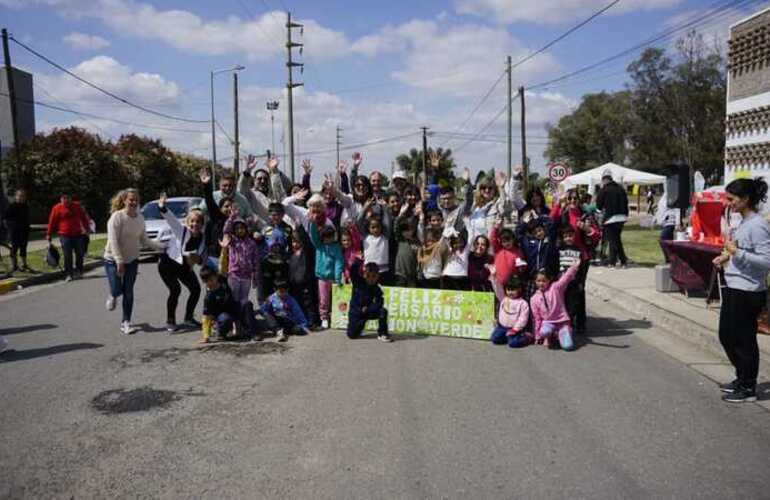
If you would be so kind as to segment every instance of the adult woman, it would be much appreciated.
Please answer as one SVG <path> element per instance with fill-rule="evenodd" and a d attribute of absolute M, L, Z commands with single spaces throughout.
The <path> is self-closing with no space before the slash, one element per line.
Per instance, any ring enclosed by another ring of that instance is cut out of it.
<path fill-rule="evenodd" d="M 169 290 L 169 296 L 167 300 L 167 317 L 166 328 L 169 333 L 177 331 L 176 318 L 176 310 L 181 290 L 180 282 L 188 289 L 189 295 L 185 310 L 184 325 L 193 328 L 199 328 L 202 324 L 194 319 L 194 312 L 200 297 L 201 289 L 196 275 L 193 269 L 195 264 L 205 264 L 206 260 L 207 247 L 203 231 L 204 225 L 204 216 L 200 210 L 193 209 L 186 215 L 184 226 L 166 206 L 166 196 L 162 195 L 158 202 L 159 211 L 164 219 L 168 224 L 172 234 L 165 251 L 161 256 L 158 265 L 158 270 L 162 280 Z"/>
<path fill-rule="evenodd" d="M 30 231 L 29 208 L 27 201 L 27 194 L 25 190 L 21 189 L 16 191 L 14 201 L 10 203 L 3 217 L 8 227 L 11 245 L 12 272 L 20 270 L 27 272 L 34 272 L 29 267 L 27 261 L 27 247 Z M 17 257 L 21 258 L 22 265 L 19 269 Z"/>
<path fill-rule="evenodd" d="M 110 311 L 114 309 L 116 304 L 116 299 L 122 295 L 122 320 L 120 329 L 123 334 L 133 334 L 136 330 L 130 323 L 133 307 L 133 290 L 138 270 L 138 260 L 142 246 L 149 247 L 160 251 L 164 250 L 164 246 L 148 238 L 145 231 L 145 221 L 139 210 L 139 192 L 134 189 L 126 189 L 117 193 L 111 200 L 111 215 L 107 224 L 107 242 L 104 253 L 105 269 L 110 288 L 110 292 L 106 301 L 106 308 Z"/>
<path fill-rule="evenodd" d="M 726 265 L 724 272 L 726 284 L 722 291 L 722 301 L 719 325 L 719 335 L 720 341 L 730 361 L 736 369 L 736 380 L 720 386 L 721 391 L 726 393 L 722 400 L 730 402 L 743 402 L 756 401 L 756 383 L 759 365 L 759 351 L 757 341 L 757 319 L 767 300 L 766 278 L 770 267 L 770 226 L 757 212 L 758 205 L 767 201 L 768 186 L 763 179 L 736 179 L 726 186 L 726 195 L 729 206 L 742 217 L 740 224 L 726 239 L 725 251 L 713 261 L 716 266 Z"/>
<path fill-rule="evenodd" d="M 474 241 L 477 235 L 487 235 L 499 217 L 503 217 L 511 210 L 507 203 L 508 197 L 506 190 L 507 179 L 504 173 L 498 172 L 494 179 L 487 177 L 483 178 L 478 184 L 473 204 L 468 215 L 469 219 L 467 224 L 468 234 L 468 241 Z"/>
<path fill-rule="evenodd" d="M 78 202 L 72 200 L 70 194 L 61 194 L 60 202 L 55 205 L 50 212 L 46 238 L 50 244 L 54 232 L 58 233 L 63 253 L 65 272 L 67 276 L 66 281 L 70 281 L 81 276 L 83 271 L 84 252 L 82 235 L 87 231 L 89 224 L 86 214 Z M 73 252 L 75 256 L 75 267 L 73 270 Z"/>

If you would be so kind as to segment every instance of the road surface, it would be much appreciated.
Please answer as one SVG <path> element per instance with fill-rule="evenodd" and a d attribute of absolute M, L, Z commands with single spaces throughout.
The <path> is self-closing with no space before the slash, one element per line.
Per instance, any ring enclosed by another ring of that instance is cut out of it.
<path fill-rule="evenodd" d="M 197 349 L 195 332 L 168 336 L 163 330 L 165 292 L 153 264 L 141 265 L 135 312 L 136 323 L 148 323 L 144 331 L 128 338 L 118 334 L 119 312 L 104 311 L 105 282 L 100 271 L 85 280 L 22 291 L 0 299 L 0 330 L 15 350 L 0 357 L 0 498 L 589 498 L 593 499 L 644 498 L 770 498 L 766 472 L 770 457 L 770 412 L 758 403 L 733 406 L 722 403 L 714 383 L 693 369 L 693 364 L 719 365 L 719 360 L 685 363 L 649 344 L 666 335 L 602 303 L 591 303 L 590 337 L 580 349 L 570 354 L 531 346 L 519 351 L 481 341 L 429 337 L 400 337 L 391 345 L 368 338 L 350 342 L 342 333 L 329 331 L 290 341 L 285 347 L 270 341 L 258 344 Z"/>

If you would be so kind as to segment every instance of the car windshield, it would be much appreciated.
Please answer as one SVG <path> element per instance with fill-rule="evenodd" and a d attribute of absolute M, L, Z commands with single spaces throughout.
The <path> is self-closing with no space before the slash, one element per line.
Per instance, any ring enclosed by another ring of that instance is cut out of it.
<path fill-rule="evenodd" d="M 178 218 L 183 218 L 188 214 L 189 202 L 185 201 L 169 201 L 167 204 L 167 208 Z M 162 219 L 157 202 L 150 202 L 143 207 L 141 212 L 145 220 L 158 220 Z"/>

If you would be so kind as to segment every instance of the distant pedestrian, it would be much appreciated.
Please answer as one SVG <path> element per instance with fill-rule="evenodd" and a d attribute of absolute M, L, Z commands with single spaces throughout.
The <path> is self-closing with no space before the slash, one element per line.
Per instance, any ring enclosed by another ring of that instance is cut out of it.
<path fill-rule="evenodd" d="M 66 281 L 81 277 L 83 271 L 84 247 L 83 235 L 88 233 L 89 221 L 85 212 L 78 202 L 72 200 L 70 194 L 62 194 L 58 203 L 52 207 L 49 217 L 46 238 L 50 244 L 54 232 L 58 234 L 64 257 L 65 272 L 67 276 Z M 73 270 L 73 252 L 75 259 L 75 266 Z"/>
<path fill-rule="evenodd" d="M 654 204 L 655 200 L 654 193 L 652 189 L 653 188 L 648 188 L 646 194 L 647 210 L 647 214 L 652 215 L 654 212 Z"/>
<path fill-rule="evenodd" d="M 628 219 L 628 200 L 625 188 L 615 182 L 611 171 L 608 169 L 603 172 L 602 179 L 602 187 L 597 196 L 596 204 L 598 209 L 603 212 L 603 235 L 609 246 L 608 266 L 612 267 L 619 263 L 621 267 L 626 267 L 628 262 L 622 243 L 622 230 Z"/>
<path fill-rule="evenodd" d="M 7 209 L 4 214 L 3 218 L 8 229 L 11 246 L 11 250 L 12 272 L 20 270 L 27 272 L 35 272 L 28 266 L 27 257 L 27 247 L 30 231 L 29 208 L 27 201 L 27 194 L 25 190 L 20 189 L 16 191 L 14 201 L 9 204 Z M 21 257 L 21 267 L 18 266 L 18 258 Z"/>
<path fill-rule="evenodd" d="M 757 213 L 758 206 L 767 200 L 768 186 L 763 179 L 736 179 L 726 186 L 726 196 L 730 208 L 741 215 L 742 219 L 738 227 L 728 235 L 723 254 L 713 260 L 715 266 L 725 266 L 724 274 L 726 285 L 722 290 L 722 301 L 719 325 L 719 339 L 728 357 L 736 370 L 736 380 L 720 386 L 720 390 L 725 393 L 723 400 L 736 403 L 756 401 L 756 387 L 759 365 L 759 350 L 757 340 L 757 320 L 767 301 L 767 289 L 766 280 L 770 267 L 770 227 L 763 217 Z"/>
<path fill-rule="evenodd" d="M 105 269 L 110 287 L 110 291 L 106 301 L 106 308 L 110 311 L 116 307 L 116 299 L 122 295 L 122 320 L 120 329 L 123 334 L 133 334 L 137 330 L 130 325 L 133 307 L 133 291 L 138 269 L 140 250 L 143 246 L 149 247 L 159 251 L 164 251 L 165 247 L 147 237 L 145 229 L 145 221 L 139 210 L 140 199 L 138 191 L 134 189 L 125 189 L 116 194 L 111 201 L 111 215 L 107 224 L 107 242 L 104 253 Z"/>

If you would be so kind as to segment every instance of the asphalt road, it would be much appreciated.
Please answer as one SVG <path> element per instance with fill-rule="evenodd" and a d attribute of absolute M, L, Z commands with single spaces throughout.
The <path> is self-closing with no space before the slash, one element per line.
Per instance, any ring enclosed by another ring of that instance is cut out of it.
<path fill-rule="evenodd" d="M 602 303 L 591 304 L 590 338 L 577 352 L 567 353 L 531 347 L 516 351 L 480 341 L 401 336 L 391 345 L 368 338 L 350 342 L 342 333 L 329 331 L 290 341 L 284 350 L 275 342 L 198 350 L 195 332 L 170 336 L 152 327 L 130 338 L 118 335 L 119 314 L 103 310 L 106 282 L 98 277 L 20 292 L 0 299 L 0 331 L 16 350 L 0 356 L 0 498 L 580 498 L 603 499 L 634 498 L 770 498 L 766 474 L 770 453 L 770 413 L 758 404 L 732 406 L 721 402 L 714 382 L 643 340 L 664 335 Z M 137 287 L 136 320 L 158 327 L 163 323 L 165 292 L 153 265 L 142 265 Z"/>

